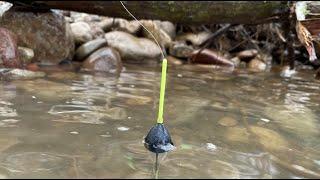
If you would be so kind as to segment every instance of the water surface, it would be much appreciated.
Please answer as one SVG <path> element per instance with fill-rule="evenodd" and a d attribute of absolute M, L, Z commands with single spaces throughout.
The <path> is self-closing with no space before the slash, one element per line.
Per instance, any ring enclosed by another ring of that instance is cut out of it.
<path fill-rule="evenodd" d="M 320 87 L 319 81 L 314 80 L 312 72 L 300 72 L 292 78 L 282 78 L 276 73 L 250 73 L 243 71 L 234 72 L 212 71 L 195 69 L 187 67 L 169 67 L 168 73 L 165 113 L 165 123 L 169 130 L 177 149 L 161 157 L 159 178 L 306 178 L 319 177 L 320 171 L 319 105 L 320 99 L 319 93 Z M 127 64 L 125 71 L 118 77 L 108 75 L 65 72 L 50 72 L 45 78 L 24 80 L 3 81 L 0 86 L 0 177 L 5 178 L 152 178 L 154 156 L 145 149 L 142 143 L 144 137 L 155 122 L 158 104 L 160 73 L 160 67 L 141 67 Z"/>

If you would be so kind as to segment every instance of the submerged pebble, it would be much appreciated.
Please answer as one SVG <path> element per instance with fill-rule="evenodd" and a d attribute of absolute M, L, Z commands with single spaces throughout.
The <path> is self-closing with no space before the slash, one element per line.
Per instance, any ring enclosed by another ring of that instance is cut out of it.
<path fill-rule="evenodd" d="M 122 119 L 126 119 L 128 117 L 127 114 L 126 110 L 124 108 L 118 107 L 112 107 L 114 108 L 107 109 L 107 111 L 105 115 L 112 119 L 118 120 Z"/>
<path fill-rule="evenodd" d="M 221 118 L 218 123 L 223 126 L 230 127 L 230 126 L 234 126 L 238 124 L 238 121 L 231 117 L 226 116 L 226 117 Z"/>
<path fill-rule="evenodd" d="M 249 143 L 254 140 L 254 141 L 258 141 L 262 146 L 268 150 L 272 151 L 281 152 L 285 152 L 289 147 L 289 142 L 283 137 L 275 131 L 265 128 L 257 126 L 250 126 L 250 128 L 253 134 L 257 138 L 253 139 L 252 139 L 251 135 L 245 128 L 237 127 L 231 127 L 227 129 L 226 136 L 225 136 L 227 140 L 236 142 L 245 143 Z"/>

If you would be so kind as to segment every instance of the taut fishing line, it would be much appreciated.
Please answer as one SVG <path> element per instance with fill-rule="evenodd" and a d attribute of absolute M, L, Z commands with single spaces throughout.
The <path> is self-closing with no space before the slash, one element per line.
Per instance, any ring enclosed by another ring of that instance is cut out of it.
<path fill-rule="evenodd" d="M 121 0 L 120 2 L 126 11 L 152 36 L 153 40 L 154 39 L 160 50 L 162 55 L 162 64 L 161 81 L 160 88 L 159 109 L 157 123 L 150 129 L 147 135 L 144 140 L 144 146 L 150 151 L 154 153 L 156 153 L 155 172 L 155 177 L 157 180 L 159 171 L 158 166 L 158 154 L 160 153 L 164 153 L 172 150 L 175 148 L 170 136 L 169 132 L 163 123 L 163 116 L 165 91 L 167 67 L 167 59 L 165 58 L 165 54 L 163 50 L 154 35 L 136 18 L 124 5 Z"/>
<path fill-rule="evenodd" d="M 146 31 L 150 34 L 157 44 L 160 50 L 162 55 L 162 59 L 165 59 L 165 56 L 163 51 L 160 45 L 157 40 L 151 32 L 137 19 L 125 6 L 121 0 L 120 2 L 124 8 L 128 13 L 128 14 L 134 18 Z"/>

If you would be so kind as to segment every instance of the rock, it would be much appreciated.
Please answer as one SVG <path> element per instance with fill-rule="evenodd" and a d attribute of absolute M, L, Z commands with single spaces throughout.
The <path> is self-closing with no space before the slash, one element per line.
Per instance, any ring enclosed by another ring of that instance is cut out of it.
<path fill-rule="evenodd" d="M 91 28 L 88 23 L 79 21 L 81 22 L 76 22 L 71 24 L 71 31 L 72 31 L 76 46 L 81 44 L 89 41 L 93 39 L 93 35 L 91 31 Z"/>
<path fill-rule="evenodd" d="M 189 56 L 190 62 L 194 63 L 207 64 L 221 65 L 222 66 L 234 67 L 234 65 L 230 60 L 226 58 L 218 51 L 216 51 L 208 49 L 204 49 L 200 54 L 198 54 L 199 50 L 193 51 L 191 55 Z"/>
<path fill-rule="evenodd" d="M 65 16 L 64 18 L 66 22 L 71 23 L 75 22 L 71 19 L 73 18 L 68 17 Z"/>
<path fill-rule="evenodd" d="M 96 23 L 89 23 L 89 25 L 91 29 L 91 33 L 93 37 L 93 39 L 100 38 L 102 38 L 104 35 L 104 30 Z"/>
<path fill-rule="evenodd" d="M 307 140 L 308 139 L 319 136 L 320 132 L 318 130 L 319 127 L 318 122 L 317 116 L 312 110 L 305 106 L 303 107 L 298 107 L 300 108 L 295 107 L 295 104 L 283 106 L 277 105 L 272 104 L 264 108 L 264 114 L 275 123 L 282 129 L 297 136 L 297 137 L 301 137 Z"/>
<path fill-rule="evenodd" d="M 64 16 L 70 18 L 71 14 L 71 12 L 66 10 L 53 9 L 50 11 L 54 11 L 58 13 L 59 13 Z"/>
<path fill-rule="evenodd" d="M 113 28 L 114 26 L 115 30 L 122 31 L 132 34 L 135 34 L 140 30 L 141 26 L 139 23 L 134 20 L 132 21 L 128 21 L 125 19 L 120 18 L 116 18 L 114 21 Z"/>
<path fill-rule="evenodd" d="M 58 64 L 61 60 L 66 59 L 72 59 L 74 52 L 74 43 L 70 29 L 69 24 L 65 21 L 64 17 L 59 14 L 52 12 L 39 13 L 29 12 L 14 11 L 10 9 L 10 10 L 5 13 L 0 21 L 0 26 L 4 27 L 8 29 L 17 35 L 18 41 L 18 46 L 27 47 L 34 50 L 34 57 L 33 61 L 37 62 L 41 62 L 43 64 L 49 64 L 54 65 Z"/>
<path fill-rule="evenodd" d="M 122 64 L 120 54 L 115 49 L 108 47 L 104 47 L 99 49 L 92 54 L 84 61 L 83 65 L 83 69 L 89 71 L 99 71 L 113 73 L 118 74 L 121 72 L 122 68 Z"/>
<path fill-rule="evenodd" d="M 143 27 L 142 30 L 143 36 L 148 38 L 154 41 L 154 40 L 151 34 L 147 31 L 149 31 L 150 31 L 153 35 L 160 45 L 166 48 L 168 48 L 172 42 L 172 40 L 170 36 L 162 29 L 161 28 L 160 24 L 162 23 L 159 21 L 146 20 L 142 20 L 141 23 L 149 30 L 145 30 Z"/>
<path fill-rule="evenodd" d="M 127 119 L 127 114 L 125 109 L 120 107 L 114 107 L 109 109 L 108 108 L 106 116 L 112 119 L 119 120 L 123 119 Z"/>
<path fill-rule="evenodd" d="M 250 128 L 253 134 L 259 138 L 255 139 L 254 140 L 258 141 L 260 145 L 267 149 L 267 150 L 279 152 L 284 152 L 289 148 L 289 144 L 281 135 L 276 132 L 272 130 L 257 126 L 250 126 Z M 252 140 L 253 140 L 249 133 L 245 128 L 235 127 L 229 127 L 227 131 L 226 138 L 227 140 L 242 143 L 250 144 Z"/>
<path fill-rule="evenodd" d="M 238 124 L 237 120 L 233 119 L 235 118 L 229 117 L 224 117 L 218 121 L 219 124 L 223 126 L 228 126 L 226 127 L 234 126 Z"/>
<path fill-rule="evenodd" d="M 168 64 L 171 65 L 182 65 L 183 63 L 181 60 L 176 58 L 172 56 L 167 56 Z"/>
<path fill-rule="evenodd" d="M 37 78 L 44 77 L 46 74 L 43 72 L 36 72 L 27 70 L 19 69 L 11 69 L 7 72 L 2 74 L 3 75 L 10 79 L 24 79 Z"/>
<path fill-rule="evenodd" d="M 246 68 L 247 67 L 247 63 L 243 61 L 241 61 L 239 65 L 240 68 Z"/>
<path fill-rule="evenodd" d="M 74 22 L 88 22 L 86 23 L 93 22 L 100 22 L 102 20 L 100 16 L 91 14 L 83 13 L 72 11 L 70 11 L 69 14 L 70 14 L 70 18 L 72 18 Z"/>
<path fill-rule="evenodd" d="M 179 40 L 187 42 L 190 42 L 192 45 L 197 46 L 201 45 L 203 43 L 209 39 L 211 34 L 212 33 L 204 31 L 196 34 L 192 33 L 188 33 L 177 36 L 176 39 L 176 40 L 180 41 Z"/>
<path fill-rule="evenodd" d="M 110 31 L 112 27 L 114 24 L 114 18 L 105 17 L 104 19 L 97 23 L 97 27 L 98 26 L 103 30 L 106 32 Z"/>
<path fill-rule="evenodd" d="M 144 38 L 139 38 L 135 37 L 132 35 L 124 32 L 118 31 L 114 31 L 105 34 L 105 39 L 106 39 L 109 46 L 113 47 L 119 51 L 122 59 L 125 60 L 129 60 L 140 61 L 153 59 L 155 60 L 160 58 L 161 54 L 161 52 L 158 46 L 152 41 L 148 39 Z"/>
<path fill-rule="evenodd" d="M 10 68 L 18 68 L 22 65 L 18 55 L 17 44 L 17 40 L 15 34 L 14 34 L 7 29 L 3 28 L 0 28 L 0 59 L 5 67 Z"/>
<path fill-rule="evenodd" d="M 258 55 L 258 51 L 255 49 L 248 49 L 250 50 L 245 50 L 238 53 L 237 56 L 239 58 L 242 60 L 245 59 L 251 59 Z"/>
<path fill-rule="evenodd" d="M 32 49 L 24 47 L 18 47 L 18 50 L 19 58 L 24 64 L 28 64 L 30 63 L 34 56 L 34 51 Z"/>
<path fill-rule="evenodd" d="M 171 39 L 175 39 L 176 35 L 176 26 L 172 23 L 168 21 L 161 21 L 160 24 L 160 28 L 168 34 L 171 38 Z M 157 22 L 156 20 L 155 22 Z"/>
<path fill-rule="evenodd" d="M 190 54 L 195 50 L 191 47 L 193 46 L 188 46 L 185 42 L 179 41 L 175 41 L 177 42 L 173 42 L 169 48 L 169 51 L 170 55 L 174 56 L 175 57 L 182 58 L 186 58 L 190 56 Z"/>
<path fill-rule="evenodd" d="M 137 22 L 135 20 L 131 21 L 125 20 L 127 19 L 117 18 L 106 17 L 100 21 L 97 25 L 106 32 L 113 30 L 117 31 L 121 31 L 126 32 L 132 34 L 137 34 L 141 27 L 141 25 Z"/>
<path fill-rule="evenodd" d="M 2 15 L 13 6 L 13 4 L 2 1 L 0 1 L 0 19 Z"/>
<path fill-rule="evenodd" d="M 141 96 L 143 97 L 135 98 L 131 98 L 126 101 L 126 104 L 134 106 L 137 105 L 145 105 L 151 102 L 153 100 L 149 97 L 147 97 Z"/>
<path fill-rule="evenodd" d="M 32 71 L 38 71 L 39 70 L 39 66 L 35 63 L 31 63 L 27 65 L 26 64 L 26 69 Z"/>
<path fill-rule="evenodd" d="M 75 60 L 82 61 L 93 52 L 98 49 L 102 47 L 107 45 L 107 40 L 100 38 L 98 39 L 92 40 L 83 44 L 76 50 L 75 55 Z"/>
<path fill-rule="evenodd" d="M 258 72 L 265 71 L 267 67 L 266 64 L 259 59 L 257 58 L 255 58 L 251 60 L 248 65 L 249 70 L 254 72 Z"/>
<path fill-rule="evenodd" d="M 295 70 L 296 69 L 290 69 L 290 66 L 286 65 L 287 66 L 283 66 L 281 70 L 280 75 L 281 77 L 285 77 L 288 78 L 297 73 Z"/>
<path fill-rule="evenodd" d="M 233 62 L 235 67 L 239 67 L 241 62 L 240 58 L 236 56 L 236 57 L 231 58 L 230 61 Z"/>

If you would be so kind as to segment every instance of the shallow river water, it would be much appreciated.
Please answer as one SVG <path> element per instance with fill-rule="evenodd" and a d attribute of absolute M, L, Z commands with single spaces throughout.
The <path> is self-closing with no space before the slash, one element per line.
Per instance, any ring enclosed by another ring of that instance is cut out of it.
<path fill-rule="evenodd" d="M 320 177 L 320 93 L 320 82 L 315 80 L 312 73 L 300 72 L 291 78 L 282 78 L 276 73 L 249 73 L 244 71 L 230 72 L 202 70 L 186 66 L 169 67 L 168 73 L 164 119 L 176 147 L 174 151 L 160 156 L 159 178 L 313 178 Z M 154 125 L 157 115 L 160 75 L 160 67 L 142 67 L 127 65 L 120 77 L 107 75 L 66 72 L 49 72 L 45 78 L 3 81 L 0 86 L 0 178 L 153 178 L 154 155 L 145 149 L 142 142 L 149 129 Z"/>

